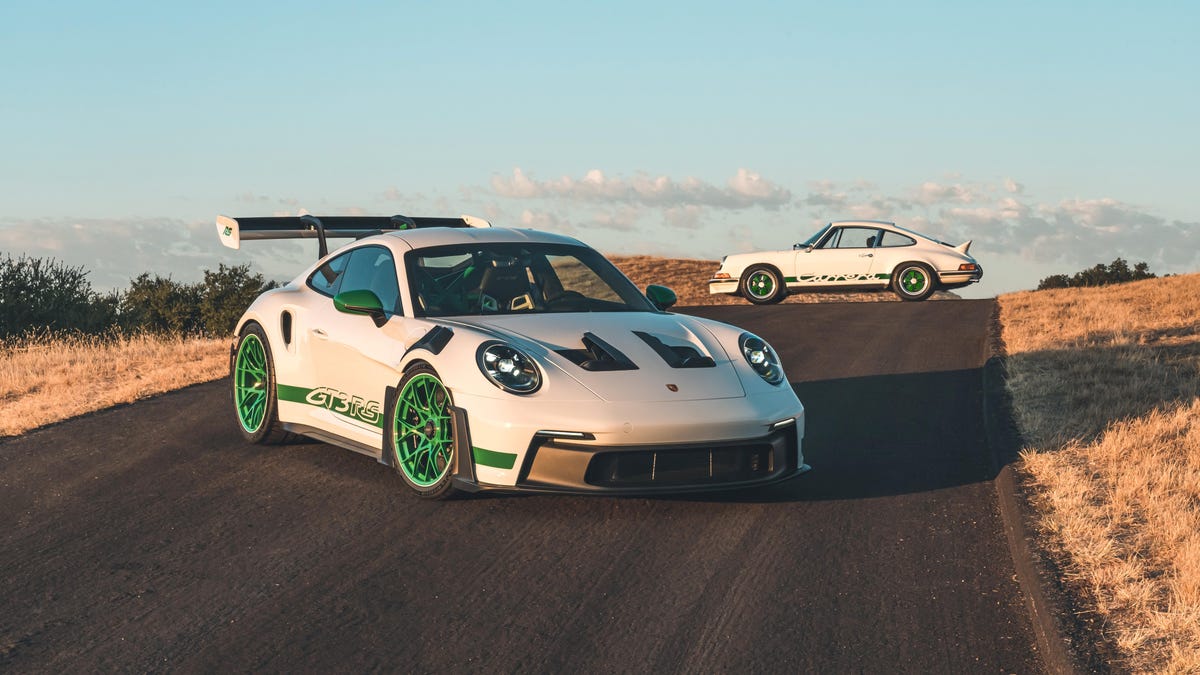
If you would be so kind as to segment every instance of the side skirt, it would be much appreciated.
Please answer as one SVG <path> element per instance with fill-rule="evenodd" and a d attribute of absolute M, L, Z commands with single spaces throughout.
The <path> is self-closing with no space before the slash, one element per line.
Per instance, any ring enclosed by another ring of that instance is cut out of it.
<path fill-rule="evenodd" d="M 281 421 L 281 425 L 286 431 L 304 436 L 311 439 L 333 445 L 372 457 L 378 460 L 380 455 L 379 449 L 365 444 L 338 436 L 318 428 L 302 424 Z"/>

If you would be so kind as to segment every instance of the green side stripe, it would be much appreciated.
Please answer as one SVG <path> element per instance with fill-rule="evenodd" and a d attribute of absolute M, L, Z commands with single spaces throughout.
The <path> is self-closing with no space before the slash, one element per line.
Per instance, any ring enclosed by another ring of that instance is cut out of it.
<path fill-rule="evenodd" d="M 785 277 L 784 279 L 785 283 L 793 283 L 797 282 L 797 278 L 793 276 L 791 277 Z"/>
<path fill-rule="evenodd" d="M 476 463 L 481 465 L 503 469 L 510 469 L 514 466 L 516 458 L 516 454 L 505 453 L 493 451 L 473 446 L 472 451 L 473 457 Z"/>
<path fill-rule="evenodd" d="M 312 390 L 312 389 L 281 384 L 277 384 L 277 395 L 279 400 L 298 403 L 307 403 L 306 397 Z"/>
<path fill-rule="evenodd" d="M 888 279 L 890 278 L 890 274 L 883 273 L 875 274 L 875 278 L 880 279 Z"/>

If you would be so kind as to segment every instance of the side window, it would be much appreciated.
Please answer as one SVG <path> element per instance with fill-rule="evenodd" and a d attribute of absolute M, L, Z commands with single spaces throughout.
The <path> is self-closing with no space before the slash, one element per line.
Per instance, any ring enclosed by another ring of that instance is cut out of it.
<path fill-rule="evenodd" d="M 878 241 L 880 230 L 854 227 L 841 228 L 841 235 L 836 247 L 844 249 L 847 248 L 872 248 Z"/>
<path fill-rule="evenodd" d="M 394 258 L 388 249 L 377 246 L 367 246 L 351 251 L 349 264 L 346 269 L 338 293 L 356 290 L 371 290 L 378 296 L 385 310 L 393 314 L 401 314 L 400 295 Z"/>
<path fill-rule="evenodd" d="M 890 231 L 884 231 L 882 240 L 881 247 L 901 247 L 915 245 L 917 241 L 905 235 Z"/>
<path fill-rule="evenodd" d="M 350 254 L 345 254 L 332 258 L 320 267 L 308 278 L 308 286 L 321 294 L 332 297 L 337 291 L 338 283 L 341 279 L 350 258 Z"/>
<path fill-rule="evenodd" d="M 597 273 L 573 255 L 546 255 L 549 264 L 553 269 L 562 293 L 574 293 L 590 298 L 613 302 L 621 302 L 621 298 L 612 287 L 602 280 Z"/>
<path fill-rule="evenodd" d="M 823 249 L 830 249 L 837 248 L 839 239 L 840 239 L 843 228 L 833 228 L 830 232 L 819 244 L 816 248 Z"/>

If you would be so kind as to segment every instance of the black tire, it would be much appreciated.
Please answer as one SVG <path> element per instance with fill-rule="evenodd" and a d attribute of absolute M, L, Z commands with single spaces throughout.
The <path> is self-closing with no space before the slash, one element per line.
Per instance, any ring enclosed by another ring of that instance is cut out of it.
<path fill-rule="evenodd" d="M 903 301 L 922 301 L 929 297 L 936 288 L 936 278 L 931 268 L 923 263 L 913 262 L 905 262 L 895 268 L 892 281 L 892 289 Z"/>
<path fill-rule="evenodd" d="M 248 322 L 238 336 L 231 364 L 231 393 L 235 422 L 243 437 L 252 444 L 276 444 L 289 442 L 296 437 L 282 428 L 278 416 L 276 380 L 270 343 L 263 328 L 255 322 Z"/>
<path fill-rule="evenodd" d="M 743 297 L 753 304 L 761 305 L 772 304 L 782 301 L 786 295 L 786 288 L 782 276 L 777 269 L 769 265 L 755 265 L 744 271 L 742 275 L 739 288 Z"/>
<path fill-rule="evenodd" d="M 408 369 L 400 381 L 384 420 L 384 452 L 391 453 L 392 464 L 407 487 L 420 497 L 426 499 L 446 499 L 458 496 L 461 491 L 454 487 L 452 480 L 457 466 L 457 452 L 451 394 L 441 381 L 435 369 L 427 364 L 421 363 Z"/>

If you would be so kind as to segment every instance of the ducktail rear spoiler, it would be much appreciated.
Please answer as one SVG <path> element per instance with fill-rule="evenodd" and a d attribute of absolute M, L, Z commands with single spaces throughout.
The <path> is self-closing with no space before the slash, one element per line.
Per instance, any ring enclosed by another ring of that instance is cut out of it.
<path fill-rule="evenodd" d="M 221 215 L 216 218 L 217 233 L 222 244 L 233 249 L 239 249 L 242 241 L 269 239 L 317 238 L 319 242 L 319 256 L 323 257 L 328 254 L 327 238 L 360 238 L 384 232 L 436 227 L 492 227 L 486 219 L 466 215 L 456 218 L 439 217 L 377 216 L 320 216 L 304 215 L 300 216 L 233 218 Z"/>

